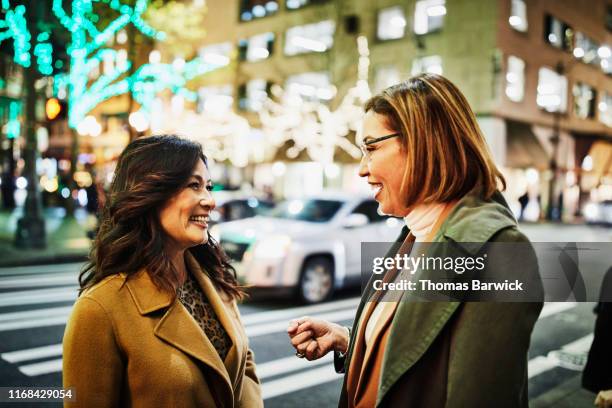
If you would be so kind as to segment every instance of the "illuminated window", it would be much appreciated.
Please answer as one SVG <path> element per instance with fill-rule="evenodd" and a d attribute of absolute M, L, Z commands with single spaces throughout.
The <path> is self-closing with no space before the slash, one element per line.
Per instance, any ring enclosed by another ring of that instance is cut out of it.
<path fill-rule="evenodd" d="M 265 101 L 268 95 L 268 91 L 271 84 L 263 79 L 252 79 L 244 85 L 241 85 L 238 90 L 239 98 L 239 107 L 241 110 L 258 111 L 262 109 L 264 101 Z"/>
<path fill-rule="evenodd" d="M 511 14 L 509 18 L 509 23 L 515 30 L 524 32 L 527 31 L 528 26 L 527 23 L 527 16 L 526 5 L 524 0 L 512 0 L 511 5 Z"/>
<path fill-rule="evenodd" d="M 583 83 L 577 83 L 573 85 L 574 107 L 574 111 L 577 117 L 584 119 L 595 118 L 595 107 L 596 93 L 593 88 Z"/>
<path fill-rule="evenodd" d="M 232 89 L 233 90 L 232 85 L 220 85 L 218 86 L 212 86 L 202 87 L 198 89 L 198 113 L 205 112 L 212 112 L 227 111 L 231 110 L 233 103 Z"/>
<path fill-rule="evenodd" d="M 331 83 L 329 73 L 325 72 L 307 72 L 288 77 L 285 86 L 286 90 L 290 93 L 300 95 L 304 100 L 315 101 L 327 101 L 332 100 L 336 93 L 336 89 Z"/>
<path fill-rule="evenodd" d="M 240 0 L 240 20 L 244 21 L 248 21 L 259 18 L 274 14 L 278 11 L 278 2 L 274 0 Z"/>
<path fill-rule="evenodd" d="M 524 97 L 525 81 L 525 62 L 520 58 L 513 56 L 509 56 L 507 61 L 506 84 L 505 92 L 507 97 L 514 102 L 518 102 L 522 101 Z"/>
<path fill-rule="evenodd" d="M 565 112 L 567 108 L 567 78 L 551 69 L 543 67 L 539 71 L 537 91 L 537 105 L 549 112 L 557 112 L 555 111 Z"/>
<path fill-rule="evenodd" d="M 254 61 L 264 60 L 269 57 L 273 52 L 275 36 L 271 31 L 267 33 L 260 34 L 252 37 L 247 40 L 240 41 L 239 46 L 239 55 L 241 60 Z"/>
<path fill-rule="evenodd" d="M 557 48 L 570 51 L 573 48 L 574 36 L 573 30 L 570 26 L 551 15 L 545 15 L 544 33 L 545 41 Z"/>
<path fill-rule="evenodd" d="M 401 81 L 401 77 L 399 71 L 396 66 L 392 65 L 387 65 L 383 66 L 380 66 L 375 69 L 374 78 L 374 92 L 379 92 L 385 89 L 390 86 L 397 84 Z"/>
<path fill-rule="evenodd" d="M 443 71 L 442 66 L 442 60 L 440 56 L 433 55 L 435 56 L 430 56 L 419 58 L 414 59 L 411 72 L 412 75 L 417 75 L 421 73 L 433 73 L 437 74 L 442 75 Z"/>
<path fill-rule="evenodd" d="M 285 4 L 288 10 L 295 10 L 310 4 L 322 4 L 327 2 L 329 0 L 286 0 Z"/>
<path fill-rule="evenodd" d="M 205 46 L 199 49 L 198 54 L 201 59 L 205 62 L 213 64 L 225 65 L 229 63 L 233 47 L 232 42 L 227 42 Z"/>
<path fill-rule="evenodd" d="M 601 100 L 598 105 L 599 115 L 599 120 L 608 126 L 612 127 L 612 94 L 605 92 L 602 96 Z"/>
<path fill-rule="evenodd" d="M 443 28 L 444 18 L 446 14 L 445 0 L 420 0 L 416 2 L 414 20 L 414 32 L 419 35 L 428 33 L 429 32 Z"/>
<path fill-rule="evenodd" d="M 378 14 L 377 35 L 377 39 L 384 40 L 398 39 L 403 37 L 405 32 L 406 22 L 405 14 L 403 8 L 398 6 L 381 9 Z"/>
<path fill-rule="evenodd" d="M 284 51 L 286 55 L 293 55 L 312 52 L 324 52 L 333 46 L 333 37 L 335 29 L 335 22 L 331 20 L 327 20 L 316 23 L 289 28 L 286 32 L 285 45 Z"/>

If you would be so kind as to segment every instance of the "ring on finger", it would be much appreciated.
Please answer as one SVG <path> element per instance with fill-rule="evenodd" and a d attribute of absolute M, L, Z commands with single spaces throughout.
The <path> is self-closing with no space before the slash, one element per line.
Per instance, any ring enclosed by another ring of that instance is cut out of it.
<path fill-rule="evenodd" d="M 299 351 L 295 353 L 295 356 L 299 358 L 304 358 L 305 356 L 305 355 L 301 353 Z"/>

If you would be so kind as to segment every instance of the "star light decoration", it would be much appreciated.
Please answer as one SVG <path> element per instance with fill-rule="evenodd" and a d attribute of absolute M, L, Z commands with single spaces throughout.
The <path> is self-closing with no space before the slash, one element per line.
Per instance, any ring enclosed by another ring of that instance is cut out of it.
<path fill-rule="evenodd" d="M 363 114 L 363 106 L 365 102 L 371 95 L 368 83 L 369 53 L 367 38 L 361 35 L 357 40 L 359 56 L 358 69 L 358 79 L 355 85 L 349 89 L 337 108 L 333 110 L 323 103 L 316 101 L 306 101 L 300 96 L 292 92 L 275 86 L 272 93 L 278 98 L 279 103 L 269 98 L 265 101 L 259 115 L 265 140 L 277 148 L 281 147 L 288 141 L 292 141 L 294 145 L 287 150 L 287 158 L 296 158 L 302 151 L 306 151 L 311 160 L 326 164 L 333 164 L 336 148 L 343 150 L 356 160 L 361 157 L 360 149 L 346 137 L 353 130 L 356 134 L 356 141 L 361 139 L 360 131 Z"/>
<path fill-rule="evenodd" d="M 217 61 L 212 62 L 197 58 L 185 63 L 181 69 L 177 69 L 170 64 L 158 63 L 150 63 L 142 65 L 130 76 L 126 75 L 131 70 L 132 62 L 126 60 L 124 64 L 115 64 L 112 70 L 101 75 L 91 75 L 97 72 L 101 63 L 106 59 L 118 60 L 118 51 L 107 45 L 121 29 L 131 24 L 145 36 L 161 41 L 165 39 L 165 34 L 149 26 L 141 17 L 148 7 L 148 0 L 136 0 L 134 5 L 125 4 L 119 0 L 74 0 L 70 2 L 72 14 L 66 13 L 62 0 L 53 0 L 52 11 L 64 28 L 70 32 L 71 40 L 67 49 L 70 59 L 70 68 L 68 73 L 55 76 L 54 86 L 56 90 L 67 89 L 69 103 L 68 110 L 68 123 L 71 128 L 76 128 L 97 105 L 112 97 L 131 92 L 145 114 L 150 115 L 152 102 L 156 94 L 167 89 L 174 93 L 179 93 L 191 100 L 195 100 L 195 94 L 187 90 L 186 82 L 195 77 L 225 65 Z M 25 5 L 11 6 L 10 0 L 0 0 L 5 19 L 0 20 L 0 42 L 12 39 L 15 63 L 27 68 L 31 65 L 32 36 L 27 27 Z M 42 32 L 37 36 L 33 53 L 37 60 L 37 68 L 42 75 L 50 75 L 53 71 L 53 48 L 50 42 L 50 33 Z M 98 25 L 100 19 L 93 9 L 94 3 L 103 3 L 118 13 L 118 17 L 101 30 Z M 62 62 L 57 60 L 55 66 Z"/>

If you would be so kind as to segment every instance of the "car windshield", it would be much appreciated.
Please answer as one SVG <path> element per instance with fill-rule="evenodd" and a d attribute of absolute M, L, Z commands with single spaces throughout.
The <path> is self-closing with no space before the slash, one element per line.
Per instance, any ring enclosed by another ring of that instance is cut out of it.
<path fill-rule="evenodd" d="M 341 201 L 317 199 L 297 199 L 284 201 L 280 203 L 266 215 L 271 217 L 306 221 L 311 222 L 327 222 L 335 215 L 342 205 Z"/>

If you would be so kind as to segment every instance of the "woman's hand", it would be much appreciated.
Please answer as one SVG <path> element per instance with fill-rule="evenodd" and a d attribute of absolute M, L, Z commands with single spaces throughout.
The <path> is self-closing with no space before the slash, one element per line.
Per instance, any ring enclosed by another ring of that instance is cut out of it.
<path fill-rule="evenodd" d="M 315 360 L 324 356 L 330 351 L 346 352 L 348 348 L 349 332 L 347 328 L 334 323 L 319 319 L 307 317 L 302 318 L 291 321 L 287 330 L 293 346 L 297 352 L 303 355 L 309 360 Z"/>
<path fill-rule="evenodd" d="M 608 390 L 604 390 L 599 392 L 595 400 L 594 405 L 598 407 L 599 408 L 612 408 L 612 389 Z"/>

